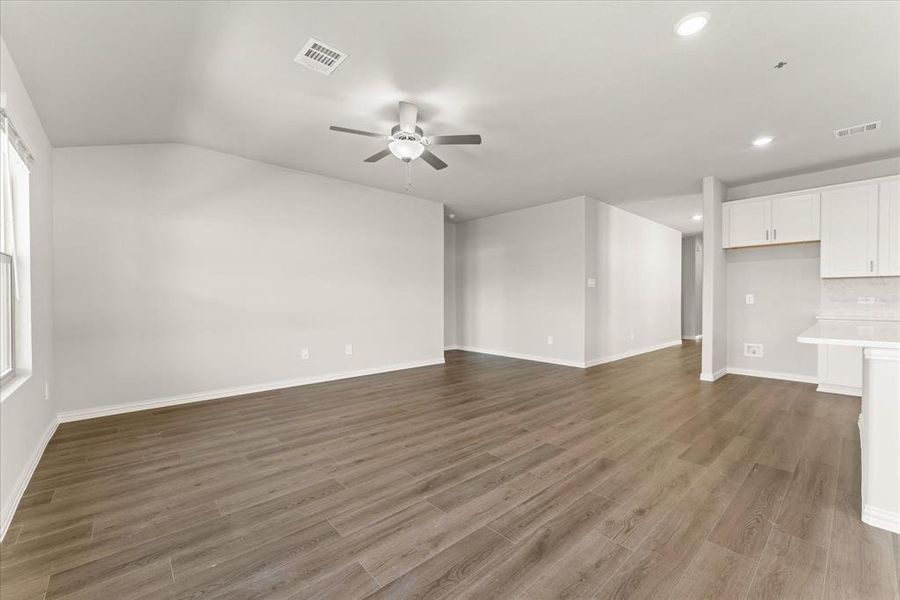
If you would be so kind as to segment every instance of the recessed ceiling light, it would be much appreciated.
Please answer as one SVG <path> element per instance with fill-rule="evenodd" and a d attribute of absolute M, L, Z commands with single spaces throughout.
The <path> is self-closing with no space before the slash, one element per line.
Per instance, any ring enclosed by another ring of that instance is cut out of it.
<path fill-rule="evenodd" d="M 752 142 L 753 146 L 760 147 L 765 146 L 772 142 L 774 138 L 770 136 L 762 136 L 757 138 Z"/>
<path fill-rule="evenodd" d="M 681 36 L 688 36 L 696 34 L 706 26 L 710 18 L 709 12 L 697 12 L 688 15 L 679 20 L 676 24 L 674 29 L 677 34 Z"/>
<path fill-rule="evenodd" d="M 703 217 L 702 214 L 696 214 L 691 217 L 691 219 L 697 221 L 702 220 Z"/>

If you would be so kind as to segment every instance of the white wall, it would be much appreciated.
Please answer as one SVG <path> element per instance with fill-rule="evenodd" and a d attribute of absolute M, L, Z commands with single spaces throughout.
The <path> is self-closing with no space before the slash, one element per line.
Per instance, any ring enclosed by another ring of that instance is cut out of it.
<path fill-rule="evenodd" d="M 702 181 L 704 201 L 703 210 L 703 239 L 702 321 L 703 343 L 701 353 L 701 380 L 713 381 L 727 372 L 727 267 L 725 253 L 722 247 L 722 203 L 726 195 L 726 189 L 719 180 L 711 176 L 705 176 Z"/>
<path fill-rule="evenodd" d="M 29 376 L 11 384 L 4 384 L 0 406 L 0 502 L 3 508 L 0 517 L 0 539 L 5 532 L 15 508 L 45 443 L 55 427 L 56 410 L 53 402 L 45 397 L 45 382 L 55 392 L 52 375 L 53 343 L 52 294 L 52 156 L 50 143 L 4 42 L 0 38 L 0 89 L 7 94 L 7 111 L 17 130 L 24 139 L 35 158 L 30 177 L 30 217 L 29 248 L 23 248 L 26 237 L 19 238 L 20 264 L 30 270 L 30 286 L 22 288 L 19 311 L 30 312 L 31 335 L 30 356 L 20 356 L 20 374 Z"/>
<path fill-rule="evenodd" d="M 667 345 L 680 343 L 681 299 L 681 232 L 610 205 L 588 198 L 587 203 L 587 278 L 596 278 L 596 288 L 587 288 L 586 362 L 591 363 L 602 362 Z"/>
<path fill-rule="evenodd" d="M 444 348 L 454 348 L 457 344 L 457 316 L 456 297 L 457 293 L 456 286 L 457 271 L 456 266 L 456 225 L 452 223 L 445 223 L 444 228 Z"/>
<path fill-rule="evenodd" d="M 796 244 L 791 245 L 756 248 L 731 249 L 727 250 L 727 363 L 729 369 L 744 369 L 774 373 L 786 378 L 815 378 L 817 371 L 817 346 L 797 343 L 796 338 L 799 333 L 813 324 L 820 304 L 819 244 Z M 756 358 L 744 356 L 744 343 L 760 343 L 764 345 L 764 356 Z M 746 305 L 746 294 L 754 294 L 754 304 Z"/>
<path fill-rule="evenodd" d="M 893 175 L 900 174 L 900 157 L 893 157 L 840 167 L 815 171 L 797 175 L 773 179 L 737 186 L 729 187 L 727 191 L 727 201 L 735 200 L 837 184 Z"/>
<path fill-rule="evenodd" d="M 56 364 L 60 412 L 86 411 L 93 414 L 107 407 L 163 398 L 278 383 L 443 359 L 443 208 L 437 203 L 247 160 L 186 145 L 152 144 L 54 149 Z M 301 360 L 301 349 L 310 348 L 310 360 Z M 344 344 L 353 344 L 353 356 L 345 356 Z"/>
<path fill-rule="evenodd" d="M 603 362 L 680 342 L 680 232 L 591 198 L 579 197 L 467 222 L 456 224 L 458 345 L 477 351 L 525 357 L 575 366 Z M 587 278 L 596 279 L 596 287 L 587 287 Z"/>
<path fill-rule="evenodd" d="M 682 239 L 682 274 L 681 287 L 682 309 L 682 337 L 686 339 L 692 339 L 702 334 L 702 277 L 703 253 L 701 236 L 689 236 Z"/>
<path fill-rule="evenodd" d="M 532 357 L 565 363 L 582 364 L 584 359 L 584 330 L 585 298 L 583 287 L 585 268 L 585 197 L 579 197 L 456 224 L 458 302 L 457 313 L 460 346 L 483 351 Z M 548 344 L 547 336 L 553 336 L 554 344 Z"/>

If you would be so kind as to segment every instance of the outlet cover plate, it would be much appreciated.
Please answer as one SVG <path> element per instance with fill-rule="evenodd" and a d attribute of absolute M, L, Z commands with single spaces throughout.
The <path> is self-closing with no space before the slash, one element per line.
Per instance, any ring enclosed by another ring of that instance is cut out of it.
<path fill-rule="evenodd" d="M 764 348 L 762 344 L 752 343 L 744 343 L 744 355 L 750 357 L 763 357 L 764 353 Z"/>

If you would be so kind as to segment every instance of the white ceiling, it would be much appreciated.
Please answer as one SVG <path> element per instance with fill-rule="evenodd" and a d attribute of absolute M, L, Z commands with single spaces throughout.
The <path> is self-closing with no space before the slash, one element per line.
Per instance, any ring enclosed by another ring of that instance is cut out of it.
<path fill-rule="evenodd" d="M 703 226 L 702 220 L 695 220 L 691 218 L 695 215 L 703 215 L 703 197 L 701 193 L 678 196 L 629 201 L 618 204 L 620 208 L 658 222 L 678 230 L 687 235 L 694 235 L 702 232 Z"/>
<path fill-rule="evenodd" d="M 387 132 L 394 123 L 397 100 L 417 102 L 426 134 L 481 133 L 484 145 L 435 148 L 450 167 L 438 173 L 420 161 L 414 164 L 412 194 L 446 203 L 462 220 L 584 194 L 615 204 L 696 194 L 701 176 L 712 174 L 731 184 L 900 154 L 900 4 L 893 2 L 342 2 L 1 2 L 0 29 L 54 146 L 178 141 L 400 192 L 405 184 L 403 164 L 391 157 L 373 165 L 361 161 L 382 148 L 380 140 L 329 132 L 329 124 Z M 292 59 L 311 35 L 348 53 L 347 61 L 329 78 L 294 63 Z M 680 38 L 672 32 L 676 20 L 695 9 L 711 12 L 710 26 L 693 38 Z M 881 131 L 840 141 L 833 138 L 832 129 L 882 118 Z M 749 142 L 761 133 L 776 136 L 770 147 L 754 149 Z M 772 68 L 781 59 L 789 62 L 782 70 Z"/>

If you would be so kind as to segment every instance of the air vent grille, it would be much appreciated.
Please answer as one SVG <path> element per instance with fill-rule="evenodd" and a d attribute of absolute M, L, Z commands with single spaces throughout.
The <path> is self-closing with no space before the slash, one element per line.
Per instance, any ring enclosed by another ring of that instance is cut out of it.
<path fill-rule="evenodd" d="M 310 39 L 293 61 L 329 76 L 346 58 L 347 54 L 314 38 Z"/>
<path fill-rule="evenodd" d="M 861 124 L 841 129 L 834 130 L 834 136 L 839 139 L 842 138 L 861 134 L 876 130 L 881 127 L 881 121 L 874 121 L 867 123 Z"/>

